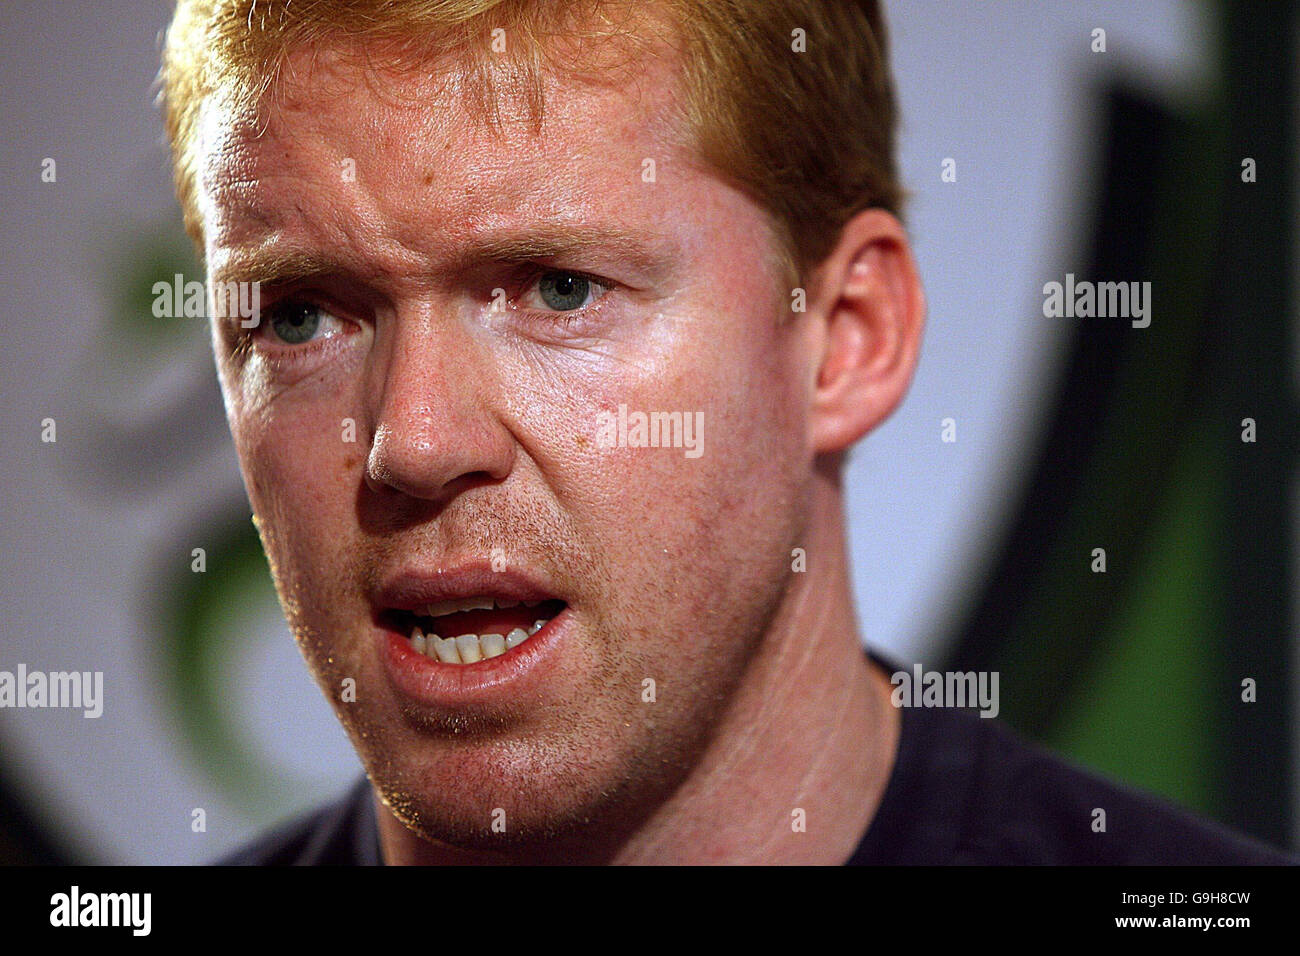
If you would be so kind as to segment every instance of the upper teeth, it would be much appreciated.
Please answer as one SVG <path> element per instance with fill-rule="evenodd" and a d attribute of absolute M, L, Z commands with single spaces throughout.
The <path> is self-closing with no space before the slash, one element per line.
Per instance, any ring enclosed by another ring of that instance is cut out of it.
<path fill-rule="evenodd" d="M 427 616 L 434 617 L 465 611 L 503 609 L 515 607 L 521 603 L 529 607 L 537 606 L 541 601 L 520 601 L 504 598 L 494 598 L 490 596 L 475 596 L 470 598 L 435 602 L 425 606 L 424 612 Z"/>

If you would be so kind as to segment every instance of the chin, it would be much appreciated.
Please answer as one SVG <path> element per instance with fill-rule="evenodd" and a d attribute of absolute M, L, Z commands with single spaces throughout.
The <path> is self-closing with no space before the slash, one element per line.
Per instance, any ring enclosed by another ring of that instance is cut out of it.
<path fill-rule="evenodd" d="M 673 788 L 681 775 L 665 772 L 682 761 L 609 732 L 593 735 L 583 728 L 595 718 L 580 718 L 558 733 L 466 733 L 456 740 L 419 733 L 402 721 L 387 727 L 350 727 L 373 786 L 390 812 L 409 830 L 433 845 L 473 851 L 511 850 L 516 856 L 532 847 L 536 860 L 557 862 L 595 857 L 646 818 Z"/>
<path fill-rule="evenodd" d="M 541 741 L 531 744 L 516 740 L 462 742 L 429 757 L 396 760 L 377 752 L 378 761 L 367 761 L 368 770 L 385 806 L 410 830 L 429 842 L 469 850 L 515 850 L 532 846 L 543 852 L 561 852 L 565 846 L 600 844 L 599 834 L 618 829 L 610 816 L 627 814 L 626 781 L 612 766 L 577 765 L 571 758 L 556 758 L 565 746 Z"/>

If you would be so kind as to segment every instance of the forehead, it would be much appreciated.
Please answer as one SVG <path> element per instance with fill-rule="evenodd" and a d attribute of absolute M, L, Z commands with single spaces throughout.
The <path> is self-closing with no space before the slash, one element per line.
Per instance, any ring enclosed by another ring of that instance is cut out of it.
<path fill-rule="evenodd" d="M 366 240 L 374 252 L 450 249 L 484 231 L 529 220 L 577 223 L 616 215 L 620 222 L 653 226 L 668 177 L 680 198 L 692 188 L 685 175 L 695 165 L 676 112 L 678 59 L 661 43 L 638 48 L 617 72 L 597 74 L 544 67 L 539 76 L 543 108 L 539 117 L 506 62 L 495 72 L 489 98 L 454 54 L 426 60 L 417 68 L 378 66 L 350 47 L 292 52 L 260 116 L 215 103 L 206 107 L 201 129 L 200 198 L 210 255 L 228 247 L 289 235 Z M 701 215 L 714 199 L 700 194 L 690 203 Z"/>

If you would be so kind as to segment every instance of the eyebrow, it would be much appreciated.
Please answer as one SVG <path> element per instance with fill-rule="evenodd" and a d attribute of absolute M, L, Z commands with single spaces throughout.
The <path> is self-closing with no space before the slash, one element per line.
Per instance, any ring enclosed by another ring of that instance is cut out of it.
<path fill-rule="evenodd" d="M 656 234 L 639 236 L 601 226 L 544 224 L 536 226 L 512 227 L 474 237 L 429 264 L 430 272 L 464 274 L 485 263 L 514 264 L 538 260 L 561 260 L 607 253 L 651 282 L 667 273 L 681 258 L 681 246 L 674 238 Z M 213 279 L 222 282 L 259 282 L 263 285 L 283 284 L 322 276 L 376 274 L 375 263 L 355 260 L 350 256 L 339 258 L 316 250 L 271 244 L 249 249 L 233 249 L 213 271 Z"/>
<path fill-rule="evenodd" d="M 489 234 L 476 240 L 458 255 L 459 264 L 470 266 L 481 261 L 520 262 L 541 259 L 557 259 L 576 254 L 590 254 L 597 251 L 608 250 L 640 267 L 651 268 L 663 260 L 673 258 L 677 252 L 676 243 L 664 237 L 635 237 L 623 231 L 593 226 L 551 226 L 541 228 Z"/>
<path fill-rule="evenodd" d="M 258 282 L 263 285 L 281 284 L 346 271 L 334 258 L 306 250 L 269 248 L 233 252 L 213 270 L 212 278 L 223 283 L 229 282 L 246 283 Z"/>

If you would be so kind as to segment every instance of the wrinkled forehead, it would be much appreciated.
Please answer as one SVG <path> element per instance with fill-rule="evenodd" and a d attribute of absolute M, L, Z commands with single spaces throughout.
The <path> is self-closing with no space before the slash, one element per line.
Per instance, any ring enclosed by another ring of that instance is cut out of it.
<path fill-rule="evenodd" d="M 240 96 L 214 96 L 204 104 L 198 130 L 199 206 L 207 231 L 228 227 L 235 218 L 267 219 L 266 187 L 293 176 L 298 154 L 309 152 L 336 164 L 340 175 L 383 174 L 391 200 L 422 203 L 421 186 L 472 192 L 491 183 L 496 202 L 505 205 L 527 201 L 526 183 L 549 178 L 553 193 L 571 184 L 576 195 L 595 160 L 611 160 L 617 149 L 638 151 L 649 161 L 689 151 L 679 98 L 679 55 L 657 28 L 600 43 L 593 37 L 555 39 L 528 64 L 529 56 L 483 56 L 481 51 L 367 44 L 346 40 L 289 51 L 268 88 L 255 102 Z"/>

